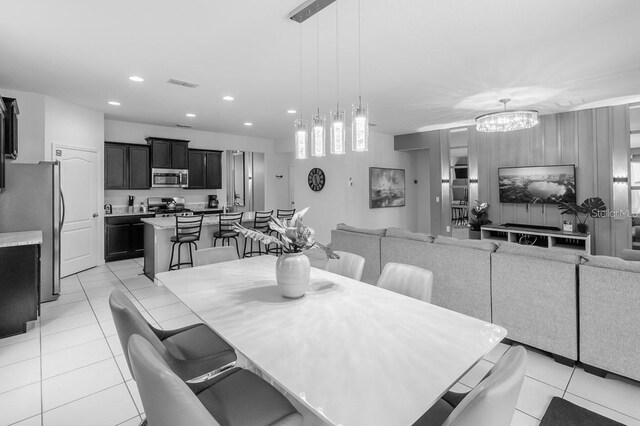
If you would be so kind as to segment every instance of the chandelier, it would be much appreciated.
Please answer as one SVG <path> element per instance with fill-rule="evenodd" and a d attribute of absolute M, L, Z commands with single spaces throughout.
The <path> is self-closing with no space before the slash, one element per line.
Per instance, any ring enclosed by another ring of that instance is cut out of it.
<path fill-rule="evenodd" d="M 499 112 L 490 113 L 482 115 L 476 118 L 476 129 L 480 132 L 506 132 L 525 129 L 533 127 L 538 124 L 538 111 L 532 110 L 507 110 L 507 104 L 510 100 L 509 98 L 498 101 L 504 104 L 504 110 Z"/>

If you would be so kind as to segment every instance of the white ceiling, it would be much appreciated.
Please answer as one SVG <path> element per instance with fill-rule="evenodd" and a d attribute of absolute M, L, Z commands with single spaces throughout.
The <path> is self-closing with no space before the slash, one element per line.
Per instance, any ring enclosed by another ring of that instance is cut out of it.
<path fill-rule="evenodd" d="M 43 93 L 104 112 L 106 118 L 163 125 L 188 124 L 197 129 L 286 140 L 291 133 L 293 117 L 285 113 L 288 108 L 301 109 L 307 119 L 317 105 L 316 24 L 320 35 L 320 108 L 325 113 L 336 103 L 336 4 L 301 25 L 286 18 L 303 0 L 195 0 L 185 1 L 153 0 L 35 0 L 4 2 L 0 10 L 0 87 Z M 640 0 L 467 0 L 445 1 L 405 0 L 362 0 L 362 96 L 371 107 L 371 118 L 381 133 L 402 134 L 469 120 L 486 111 L 500 109 L 498 98 L 511 97 L 510 107 L 532 107 L 545 114 L 579 108 L 606 99 L 640 95 Z M 339 100 L 347 110 L 357 97 L 357 0 L 339 0 Z M 299 100 L 300 26 L 302 30 L 304 77 L 302 106 Z M 169 85 L 165 82 L 171 77 L 200 83 L 196 90 Z M 144 83 L 129 82 L 129 75 L 142 75 Z M 120 108 L 107 105 L 108 99 L 122 102 Z M 220 99 L 228 93 L 237 99 L 230 103 Z M 194 120 L 184 117 L 189 111 L 198 114 Z M 246 120 L 255 123 L 251 129 L 242 125 Z"/>

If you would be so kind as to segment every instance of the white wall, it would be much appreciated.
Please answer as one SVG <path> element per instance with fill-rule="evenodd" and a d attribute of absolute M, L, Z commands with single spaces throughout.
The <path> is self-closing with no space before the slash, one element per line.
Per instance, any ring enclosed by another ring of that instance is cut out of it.
<path fill-rule="evenodd" d="M 265 199 L 265 210 L 287 209 L 291 208 L 290 191 L 290 165 L 292 162 L 292 153 L 274 153 L 267 154 L 265 162 L 266 169 L 265 184 L 266 188 Z M 275 176 L 282 176 L 280 179 Z"/>
<path fill-rule="evenodd" d="M 0 88 L 0 96 L 18 99 L 17 100 L 20 113 L 18 117 L 18 158 L 15 160 L 6 160 L 18 163 L 36 163 L 45 159 L 44 147 L 45 133 L 45 96 L 40 94 L 10 90 Z"/>
<path fill-rule="evenodd" d="M 305 219 L 305 223 L 315 229 L 318 242 L 330 243 L 330 231 L 339 223 L 343 222 L 353 226 L 370 228 L 397 227 L 417 231 L 417 185 L 413 183 L 416 177 L 416 159 L 412 154 L 394 151 L 394 141 L 393 136 L 371 132 L 369 151 L 365 153 L 348 152 L 345 156 L 328 156 L 323 158 L 311 158 L 307 160 L 295 160 L 292 174 L 295 206 L 299 210 L 306 207 L 311 207 Z M 369 167 L 401 168 L 405 169 L 406 187 L 406 206 L 374 209 L 369 209 Z M 307 183 L 308 172 L 316 166 L 324 171 L 326 178 L 325 188 L 318 192 L 311 191 Z"/>

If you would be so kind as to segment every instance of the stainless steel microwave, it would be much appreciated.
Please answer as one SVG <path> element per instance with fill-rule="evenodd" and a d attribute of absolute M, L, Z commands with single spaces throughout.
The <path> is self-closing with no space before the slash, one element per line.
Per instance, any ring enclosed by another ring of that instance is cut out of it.
<path fill-rule="evenodd" d="M 188 170 L 178 169 L 166 169 L 152 168 L 152 187 L 179 187 L 183 188 L 188 187 Z"/>

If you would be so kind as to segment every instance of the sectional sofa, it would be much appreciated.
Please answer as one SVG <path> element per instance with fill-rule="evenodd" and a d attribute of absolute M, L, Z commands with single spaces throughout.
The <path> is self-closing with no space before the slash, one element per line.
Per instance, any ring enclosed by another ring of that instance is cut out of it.
<path fill-rule="evenodd" d="M 340 224 L 332 232 L 331 248 L 361 255 L 366 259 L 363 281 L 375 284 L 386 262 L 407 263 L 431 270 L 434 275 L 433 304 L 503 326 L 509 331 L 509 339 L 550 352 L 557 361 L 568 364 L 580 360 L 588 371 L 601 375 L 609 371 L 640 381 L 640 363 L 637 359 L 640 348 L 640 263 L 602 256 L 583 256 L 571 251 L 474 240 L 459 240 L 448 237 L 414 233 L 397 228 L 377 229 L 363 229 Z"/>

